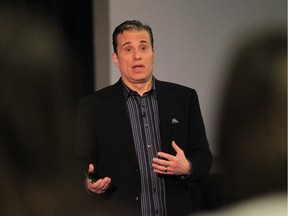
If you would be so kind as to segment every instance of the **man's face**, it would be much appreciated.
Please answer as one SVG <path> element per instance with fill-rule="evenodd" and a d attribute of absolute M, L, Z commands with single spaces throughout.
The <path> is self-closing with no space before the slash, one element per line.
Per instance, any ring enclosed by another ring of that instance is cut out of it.
<path fill-rule="evenodd" d="M 152 78 L 153 65 L 154 61 L 154 52 L 151 44 L 150 37 L 148 32 L 144 30 L 128 30 L 130 31 L 125 31 L 117 36 L 117 50 L 118 54 L 113 53 L 113 58 L 115 65 L 119 68 L 123 82 L 129 87 L 130 87 L 136 84 L 151 82 Z"/>

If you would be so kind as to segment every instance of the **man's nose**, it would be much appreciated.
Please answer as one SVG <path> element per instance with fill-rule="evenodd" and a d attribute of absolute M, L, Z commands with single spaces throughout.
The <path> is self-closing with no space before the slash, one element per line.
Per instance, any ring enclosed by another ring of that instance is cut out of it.
<path fill-rule="evenodd" d="M 140 51 L 136 50 L 134 54 L 134 59 L 138 60 L 143 58 L 142 57 L 142 56 Z"/>

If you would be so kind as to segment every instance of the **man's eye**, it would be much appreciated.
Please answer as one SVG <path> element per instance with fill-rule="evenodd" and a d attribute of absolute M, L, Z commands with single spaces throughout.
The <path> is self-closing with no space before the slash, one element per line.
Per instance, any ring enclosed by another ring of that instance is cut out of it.
<path fill-rule="evenodd" d="M 145 51 L 147 48 L 148 47 L 144 46 L 140 48 L 142 50 L 140 51 Z"/>
<path fill-rule="evenodd" d="M 126 53 L 127 52 L 131 52 L 133 50 L 130 48 L 125 48 Z"/>

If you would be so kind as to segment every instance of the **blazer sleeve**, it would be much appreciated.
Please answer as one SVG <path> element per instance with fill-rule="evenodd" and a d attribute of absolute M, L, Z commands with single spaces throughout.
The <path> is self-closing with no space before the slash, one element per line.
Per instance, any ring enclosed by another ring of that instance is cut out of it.
<path fill-rule="evenodd" d="M 73 150 L 74 170 L 75 174 L 79 181 L 83 182 L 84 176 L 85 178 L 84 172 L 88 170 L 88 167 L 89 163 L 93 163 L 93 162 L 89 156 L 92 148 L 92 146 L 95 142 L 95 138 L 93 132 L 93 127 L 91 119 L 89 116 L 89 112 L 87 106 L 81 101 L 80 100 L 78 107 L 77 113 L 77 117 L 74 143 Z"/>
<path fill-rule="evenodd" d="M 190 97 L 189 110 L 189 130 L 187 151 L 186 156 L 192 164 L 192 172 L 190 177 L 193 182 L 204 176 L 207 175 L 212 165 L 212 155 L 209 146 L 207 138 L 204 124 L 200 108 L 198 96 L 195 90 L 193 89 Z"/>
<path fill-rule="evenodd" d="M 207 138 L 204 124 L 201 112 L 197 93 L 194 89 L 186 88 L 181 88 L 178 92 L 174 92 L 174 96 L 173 103 L 174 104 L 171 118 L 177 119 L 177 123 L 172 124 L 172 128 L 170 138 L 170 143 L 174 140 L 179 147 L 184 151 L 185 155 L 192 165 L 192 171 L 191 175 L 184 178 L 180 176 L 180 179 L 187 180 L 194 182 L 198 180 L 207 175 L 211 167 L 212 163 L 212 155 L 210 151 Z M 170 146 L 170 150 L 172 154 L 176 154 L 176 152 Z"/>

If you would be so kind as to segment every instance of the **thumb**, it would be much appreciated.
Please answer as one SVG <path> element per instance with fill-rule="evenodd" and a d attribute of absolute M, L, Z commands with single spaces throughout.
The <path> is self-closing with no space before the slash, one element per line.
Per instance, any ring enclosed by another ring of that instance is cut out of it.
<path fill-rule="evenodd" d="M 178 146 L 175 141 L 172 141 L 172 145 L 173 149 L 177 152 L 175 153 L 179 153 L 182 152 L 182 149 L 178 147 Z"/>
<path fill-rule="evenodd" d="M 93 173 L 94 171 L 94 165 L 93 164 L 89 164 L 88 173 Z"/>

